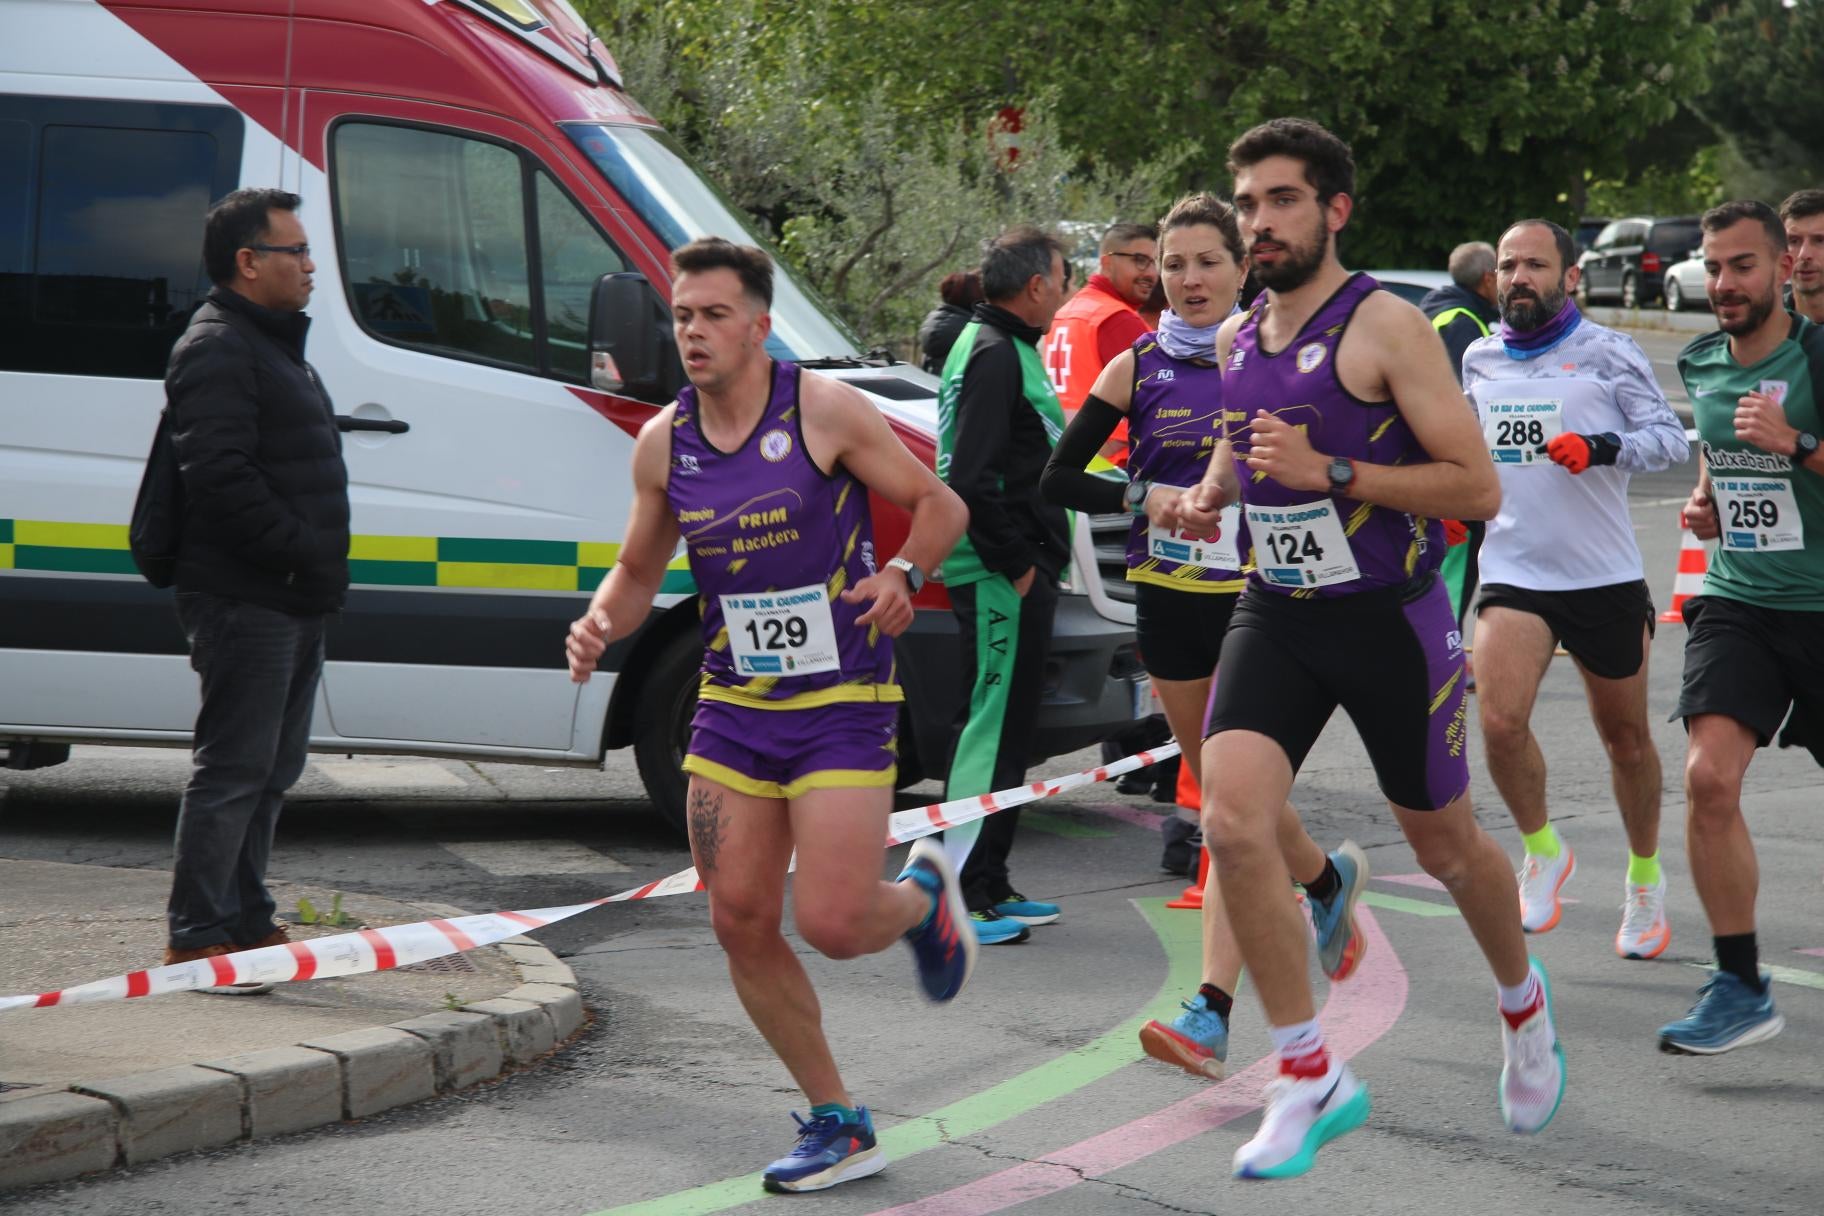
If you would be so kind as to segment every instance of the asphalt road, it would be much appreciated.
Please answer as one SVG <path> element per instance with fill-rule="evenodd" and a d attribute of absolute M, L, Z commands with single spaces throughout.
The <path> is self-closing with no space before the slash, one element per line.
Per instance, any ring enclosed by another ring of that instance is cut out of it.
<path fill-rule="evenodd" d="M 1624 963 L 1612 953 L 1626 848 L 1574 667 L 1561 658 L 1547 677 L 1534 722 L 1549 762 L 1554 817 L 1581 859 L 1564 922 L 1533 945 L 1551 969 L 1571 1072 L 1566 1105 L 1545 1135 L 1520 1139 L 1502 1129 L 1494 1093 L 1500 1058 L 1491 979 L 1447 899 L 1426 884 L 1377 797 L 1361 747 L 1340 715 L 1307 763 L 1294 798 L 1320 842 L 1354 837 L 1372 859 L 1370 954 L 1358 978 L 1330 992 L 1326 1023 L 1374 1094 L 1370 1123 L 1326 1150 L 1311 1176 L 1278 1186 L 1231 1181 L 1229 1155 L 1255 1128 L 1268 1039 L 1250 995 L 1238 1001 L 1230 1082 L 1204 1084 L 1139 1055 L 1136 1019 L 1169 1012 L 1195 986 L 1197 917 L 1158 906 L 1183 884 L 1159 875 L 1156 806 L 1092 786 L 1032 814 L 1014 857 L 1021 889 L 1063 903 L 1066 918 L 1025 945 L 988 950 L 968 992 L 951 1008 L 918 999 L 903 949 L 846 964 L 808 958 L 852 1092 L 874 1108 L 894 1162 L 884 1175 L 812 1198 L 763 1199 L 750 1175 L 790 1145 L 796 1095 L 735 1001 L 699 895 L 605 908 L 540 934 L 574 966 L 597 1019 L 582 1041 L 555 1059 L 504 1082 L 368 1120 L 0 1197 L 0 1210 L 45 1214 L 390 1212 L 665 1216 L 813 1204 L 821 1212 L 968 1216 L 1003 1211 L 1085 1214 L 1178 1212 L 1661 1213 L 1817 1212 L 1824 1175 L 1815 1147 L 1824 990 L 1824 934 L 1816 916 L 1824 853 L 1815 828 L 1821 773 L 1802 753 L 1762 752 L 1750 772 L 1747 801 L 1762 866 L 1760 932 L 1788 1029 L 1772 1043 L 1710 1060 L 1659 1055 L 1653 1030 L 1688 1006 L 1710 948 L 1681 845 L 1683 730 L 1662 720 L 1675 699 L 1684 629 L 1661 627 L 1650 663 L 1656 741 L 1665 764 L 1673 947 L 1655 963 Z M 604 773 L 398 759 L 316 758 L 284 818 L 272 871 L 292 879 L 483 909 L 566 904 L 652 880 L 689 863 L 643 802 L 630 763 L 617 755 Z M 163 867 L 186 763 L 182 753 L 84 748 L 62 768 L 0 776 L 0 855 L 112 865 Z M 1656 597 L 1668 595 L 1677 545 L 1675 511 L 1693 477 L 1689 466 L 1633 483 L 1633 514 Z M 1479 732 L 1471 732 L 1480 816 L 1516 859 L 1518 839 L 1485 776 Z M 1082 754 L 1042 765 L 1046 775 L 1087 766 Z"/>

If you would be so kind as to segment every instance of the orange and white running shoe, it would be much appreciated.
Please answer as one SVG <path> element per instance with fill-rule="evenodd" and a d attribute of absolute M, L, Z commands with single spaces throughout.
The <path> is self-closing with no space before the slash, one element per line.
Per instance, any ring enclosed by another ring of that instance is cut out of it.
<path fill-rule="evenodd" d="M 1653 886 L 1626 884 L 1626 900 L 1622 908 L 1623 919 L 1615 941 L 1615 950 L 1622 958 L 1640 960 L 1656 958 L 1667 949 L 1670 939 L 1670 930 L 1665 911 L 1666 886 L 1663 875 Z"/>
<path fill-rule="evenodd" d="M 1549 859 L 1527 853 L 1517 877 L 1523 929 L 1529 933 L 1545 933 L 1556 926 L 1562 914 L 1560 895 L 1562 888 L 1575 872 L 1575 856 L 1569 845 L 1561 842 L 1559 856 Z"/>

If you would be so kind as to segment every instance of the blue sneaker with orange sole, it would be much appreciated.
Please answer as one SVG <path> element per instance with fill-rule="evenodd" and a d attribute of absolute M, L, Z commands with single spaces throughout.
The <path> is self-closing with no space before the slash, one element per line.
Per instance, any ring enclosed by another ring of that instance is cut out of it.
<path fill-rule="evenodd" d="M 940 842 L 928 837 L 915 841 L 899 880 L 913 882 L 933 898 L 933 909 L 924 922 L 904 934 L 914 953 L 921 987 L 932 1001 L 948 1002 L 960 992 L 972 972 L 979 949 L 976 931 L 965 904 L 956 873 Z"/>
<path fill-rule="evenodd" d="M 877 1174 L 886 1167 L 887 1159 L 877 1143 L 868 1108 L 857 1107 L 854 1121 L 848 1121 L 838 1114 L 828 1114 L 807 1120 L 791 1112 L 799 1127 L 798 1141 L 790 1153 L 770 1164 L 763 1173 L 763 1188 L 773 1192 L 797 1193 L 827 1189 L 841 1183 Z"/>

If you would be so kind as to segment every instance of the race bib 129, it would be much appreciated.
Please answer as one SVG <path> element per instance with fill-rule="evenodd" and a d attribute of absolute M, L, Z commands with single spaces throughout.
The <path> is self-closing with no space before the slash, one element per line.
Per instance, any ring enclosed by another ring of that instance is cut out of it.
<path fill-rule="evenodd" d="M 1246 505 L 1257 571 L 1266 582 L 1288 588 L 1318 587 L 1353 581 L 1361 577 L 1333 501 L 1323 501 L 1283 508 Z"/>
<path fill-rule="evenodd" d="M 820 584 L 785 591 L 719 596 L 737 673 L 750 676 L 788 676 L 840 671 L 840 659 L 827 588 Z"/>

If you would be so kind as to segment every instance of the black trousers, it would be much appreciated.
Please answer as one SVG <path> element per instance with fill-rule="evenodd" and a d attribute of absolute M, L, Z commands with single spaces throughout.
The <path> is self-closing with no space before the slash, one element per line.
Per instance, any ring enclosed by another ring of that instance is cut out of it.
<path fill-rule="evenodd" d="M 194 731 L 193 772 L 182 799 L 176 831 L 173 884 L 168 907 L 169 945 L 179 949 L 198 949 L 223 942 L 246 946 L 273 932 L 276 905 L 265 884 L 265 874 L 284 797 L 306 766 L 312 712 L 324 659 L 324 616 L 297 616 L 204 592 L 178 595 L 177 612 L 190 642 L 192 667 L 201 675 L 202 703 Z"/>
<path fill-rule="evenodd" d="M 969 694 L 956 719 L 946 793 L 947 799 L 983 794 L 1024 784 L 1043 687 L 1043 679 L 1058 599 L 1057 583 L 1040 572 L 1025 597 L 1020 597 L 1007 579 L 997 576 L 948 589 L 961 639 L 962 686 Z M 988 909 L 1014 894 L 1007 865 L 1020 814 L 1017 808 L 988 815 L 960 876 L 965 898 L 971 911 Z"/>

